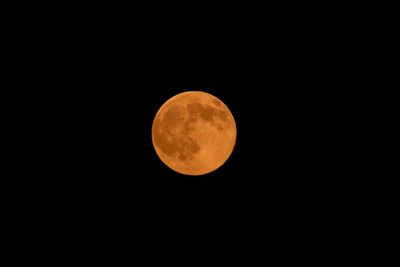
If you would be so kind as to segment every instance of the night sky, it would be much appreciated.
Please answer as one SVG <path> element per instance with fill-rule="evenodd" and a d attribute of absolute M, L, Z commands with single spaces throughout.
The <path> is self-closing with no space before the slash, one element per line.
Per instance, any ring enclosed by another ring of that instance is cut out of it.
<path fill-rule="evenodd" d="M 312 160 L 308 161 L 311 148 L 308 143 L 310 132 L 304 132 L 308 122 L 305 112 L 308 108 L 299 89 L 289 87 L 280 76 L 274 78 L 274 72 L 265 71 L 265 77 L 256 72 L 252 73 L 245 72 L 244 68 L 236 69 L 231 67 L 229 63 L 212 67 L 213 62 L 192 60 L 198 64 L 163 66 L 154 71 L 134 70 L 127 70 L 122 74 L 116 71 L 115 75 L 98 82 L 93 88 L 77 92 L 77 96 L 82 99 L 77 109 L 71 113 L 75 120 L 71 121 L 73 134 L 72 143 L 73 151 L 68 148 L 72 162 L 67 169 L 76 181 L 89 191 L 94 187 L 100 191 L 92 191 L 97 194 L 110 194 L 115 197 L 131 197 L 136 194 L 160 201 L 181 196 L 207 201 L 211 198 L 229 198 L 236 201 L 240 199 L 275 195 L 281 193 L 291 198 L 299 193 L 298 188 L 307 188 L 311 173 L 317 169 Z M 178 93 L 190 90 L 198 90 L 208 92 L 220 98 L 230 109 L 234 116 L 237 126 L 237 138 L 235 148 L 231 156 L 225 164 L 214 172 L 200 176 L 186 176 L 174 172 L 160 161 L 154 150 L 151 139 L 151 127 L 155 114 L 164 102 Z"/>
<path fill-rule="evenodd" d="M 6 112 L 21 113 L 15 123 L 23 128 L 16 131 L 17 140 L 10 142 L 17 156 L 22 158 L 12 170 L 15 193 L 5 200 L 20 205 L 13 211 L 23 216 L 20 229 L 10 233 L 28 231 L 36 234 L 28 248 L 36 247 L 45 232 L 54 239 L 46 243 L 69 254 L 72 248 L 85 254 L 92 247 L 99 259 L 97 247 L 105 248 L 112 247 L 136 262 L 136 255 L 146 250 L 151 255 L 145 259 L 164 258 L 151 249 L 156 244 L 163 250 L 171 247 L 180 258 L 182 252 L 173 246 L 175 242 L 192 251 L 221 253 L 221 247 L 226 247 L 230 254 L 222 257 L 233 259 L 248 247 L 250 254 L 243 257 L 246 265 L 256 252 L 264 259 L 278 249 L 287 258 L 299 259 L 283 248 L 292 245 L 295 251 L 303 248 L 312 257 L 320 252 L 303 245 L 308 240 L 321 250 L 338 251 L 337 247 L 331 250 L 319 245 L 344 235 L 340 228 L 348 228 L 348 216 L 354 214 L 363 199 L 355 199 L 352 206 L 347 202 L 359 191 L 358 170 L 346 171 L 355 163 L 358 136 L 350 131 L 365 111 L 356 109 L 349 117 L 346 108 L 360 101 L 358 97 L 350 94 L 351 88 L 359 88 L 358 80 L 348 81 L 356 69 L 348 59 L 360 48 L 353 46 L 348 53 L 350 37 L 359 31 L 360 23 L 348 29 L 348 36 L 342 38 L 344 30 L 336 28 L 342 17 L 338 11 L 330 18 L 325 14 L 334 8 L 304 7 L 305 12 L 292 4 L 285 3 L 279 8 L 233 3 L 200 7 L 202 3 L 193 3 L 195 7 L 175 7 L 170 3 L 148 3 L 148 9 L 137 8 L 136 2 L 126 6 L 97 5 L 53 8 L 43 7 L 42 14 L 26 10 L 34 18 L 19 22 L 18 18 L 6 22 L 10 25 L 21 23 L 18 30 L 11 30 L 16 37 L 8 38 L 17 51 L 4 51 L 13 58 L 9 70 L 20 68 L 12 82 L 17 104 Z M 200 176 L 187 176 L 174 172 L 159 159 L 152 145 L 151 128 L 154 117 L 163 103 L 176 94 L 191 90 L 204 91 L 217 97 L 227 105 L 235 118 L 237 133 L 235 148 L 227 162 L 214 172 Z M 69 249 L 60 249 L 53 240 L 67 244 Z M 201 255 L 191 258 L 197 262 Z"/>
<path fill-rule="evenodd" d="M 141 209 L 184 205 L 189 209 L 194 205 L 220 209 L 262 209 L 266 207 L 274 210 L 316 205 L 320 199 L 330 195 L 335 187 L 336 162 L 327 156 L 338 141 L 334 138 L 336 129 L 329 123 L 338 107 L 334 107 L 335 94 L 339 93 L 334 71 L 327 70 L 326 65 L 335 57 L 335 53 L 325 53 L 322 46 L 311 46 L 313 35 L 296 29 L 296 24 L 290 25 L 282 23 L 265 31 L 260 28 L 241 28 L 239 24 L 214 26 L 203 32 L 204 24 L 185 29 L 181 24 L 163 28 L 163 25 L 133 28 L 131 21 L 120 27 L 95 27 L 89 30 L 79 25 L 67 36 L 60 25 L 51 37 L 55 45 L 39 46 L 47 54 L 46 58 L 33 55 L 31 62 L 42 62 L 42 66 L 30 66 L 39 71 L 31 76 L 30 82 L 38 85 L 40 90 L 30 92 L 41 101 L 34 105 L 40 112 L 35 127 L 40 130 L 41 120 L 46 131 L 37 130 L 44 144 L 36 158 L 42 162 L 32 167 L 41 171 L 43 179 L 34 185 L 47 189 L 53 196 L 78 207 L 97 203 L 96 207 L 120 210 Z M 237 131 L 236 145 L 228 161 L 214 172 L 200 176 L 185 176 L 174 172 L 160 161 L 154 150 L 151 139 L 151 126 L 157 111 L 166 100 L 180 92 L 195 90 L 207 92 L 221 99 L 230 109 L 236 121 Z M 65 25 L 66 29 L 71 29 L 71 25 Z"/>
<path fill-rule="evenodd" d="M 51 158 L 50 173 L 62 177 L 57 183 L 59 190 L 76 192 L 78 198 L 94 197 L 104 201 L 122 198 L 122 203 L 130 203 L 130 198 L 158 201 L 184 197 L 198 201 L 214 199 L 229 199 L 240 202 L 246 199 L 278 196 L 285 201 L 297 198 L 321 181 L 316 177 L 326 162 L 319 155 L 328 141 L 323 139 L 324 127 L 321 109 L 326 103 L 326 94 L 317 88 L 322 78 L 315 72 L 309 72 L 309 65 L 297 66 L 301 60 L 277 44 L 272 45 L 266 54 L 255 53 L 248 47 L 245 53 L 235 54 L 227 42 L 217 45 L 202 42 L 197 45 L 141 50 L 142 46 L 133 50 L 126 45 L 97 57 L 100 53 L 78 53 L 82 58 L 63 58 L 66 62 L 62 72 L 53 70 L 49 85 L 57 86 L 57 90 L 48 90 L 43 96 L 54 111 L 47 114 L 53 123 L 47 136 L 55 142 L 50 151 L 61 156 Z M 237 139 L 233 153 L 226 163 L 214 172 L 198 177 L 185 176 L 174 172 L 160 161 L 153 148 L 151 138 L 151 127 L 155 114 L 164 102 L 174 95 L 188 90 L 196 90 L 208 92 L 222 100 L 232 112 L 237 126 Z"/>

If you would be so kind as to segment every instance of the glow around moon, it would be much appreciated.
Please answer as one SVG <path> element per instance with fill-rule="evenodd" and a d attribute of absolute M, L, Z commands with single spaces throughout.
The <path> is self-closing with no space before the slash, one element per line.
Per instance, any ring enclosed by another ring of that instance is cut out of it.
<path fill-rule="evenodd" d="M 232 114 L 226 105 L 216 97 L 207 93 L 198 91 L 189 91 L 174 96 L 161 106 L 154 119 L 152 129 L 152 141 L 156 152 L 162 162 L 175 171 L 182 174 L 191 175 L 200 175 L 212 172 L 224 164 L 231 154 L 234 148 L 236 140 L 236 125 Z"/>

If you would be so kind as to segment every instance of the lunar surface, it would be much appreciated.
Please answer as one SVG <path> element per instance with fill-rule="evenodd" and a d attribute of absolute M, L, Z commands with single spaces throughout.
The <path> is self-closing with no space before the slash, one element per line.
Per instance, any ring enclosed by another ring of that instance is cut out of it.
<path fill-rule="evenodd" d="M 158 111 L 154 119 L 152 129 L 152 140 L 154 148 L 161 161 L 176 172 L 187 175 L 201 175 L 209 173 L 217 169 L 227 161 L 234 148 L 236 140 L 236 125 L 232 114 L 226 105 L 216 97 L 207 93 L 198 91 L 189 91 L 174 96 L 164 103 Z"/>

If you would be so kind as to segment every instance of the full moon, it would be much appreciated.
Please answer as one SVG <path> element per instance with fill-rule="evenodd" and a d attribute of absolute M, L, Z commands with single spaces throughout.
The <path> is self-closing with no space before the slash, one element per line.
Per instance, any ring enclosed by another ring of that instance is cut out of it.
<path fill-rule="evenodd" d="M 156 152 L 161 161 L 173 170 L 179 173 L 187 175 L 201 175 L 209 173 L 217 169 L 227 161 L 231 154 L 234 148 L 236 140 L 236 124 L 233 115 L 225 104 L 215 96 L 204 92 L 196 91 L 187 91 L 174 96 L 165 102 L 158 111 L 154 119 L 152 127 L 152 141 Z"/>

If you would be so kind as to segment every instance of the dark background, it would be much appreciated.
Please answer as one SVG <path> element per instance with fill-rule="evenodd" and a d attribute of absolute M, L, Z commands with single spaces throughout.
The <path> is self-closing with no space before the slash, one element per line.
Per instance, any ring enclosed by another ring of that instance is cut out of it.
<path fill-rule="evenodd" d="M 164 24 L 159 22 L 141 21 L 126 15 L 98 18 L 95 14 L 74 19 L 62 19 L 53 24 L 48 23 L 56 18 L 43 19 L 43 24 L 27 25 L 27 40 L 32 44 L 29 48 L 25 68 L 31 71 L 30 80 L 37 89 L 30 91 L 31 96 L 40 100 L 35 107 L 43 113 L 38 118 L 47 128 L 42 138 L 50 152 L 44 155 L 51 162 L 48 172 L 61 179 L 56 182 L 61 190 L 81 191 L 78 195 L 123 197 L 128 199 L 135 194 L 144 195 L 160 201 L 183 194 L 190 198 L 207 201 L 207 196 L 237 199 L 242 197 L 285 196 L 285 200 L 303 199 L 303 193 L 322 194 L 325 189 L 315 190 L 310 189 L 330 175 L 330 169 L 324 169 L 326 150 L 334 141 L 326 135 L 336 131 L 326 123 L 332 114 L 330 108 L 338 92 L 336 75 L 342 70 L 333 63 L 340 53 L 325 34 L 330 25 L 315 25 L 305 20 L 300 24 L 295 23 L 297 19 L 285 20 L 273 16 L 266 18 L 263 24 L 238 24 L 237 20 L 203 23 L 191 21 L 189 25 L 176 21 Z M 220 98 L 231 110 L 236 120 L 238 134 L 235 149 L 230 159 L 217 171 L 201 177 L 187 177 L 173 172 L 157 158 L 151 142 L 151 125 L 158 108 L 173 95 L 188 90 L 206 91 Z M 253 22 L 264 19 L 254 16 Z"/>
<path fill-rule="evenodd" d="M 21 168 L 30 175 L 18 181 L 29 193 L 30 202 L 25 203 L 37 214 L 52 217 L 48 225 L 67 225 L 78 232 L 91 233 L 96 240 L 103 237 L 97 233 L 103 228 L 109 231 L 103 234 L 113 237 L 109 230 L 129 238 L 147 230 L 173 240 L 174 231 L 196 230 L 199 240 L 208 230 L 220 232 L 225 240 L 266 234 L 285 243 L 283 235 L 304 235 L 325 227 L 337 219 L 333 216 L 351 187 L 341 166 L 351 164 L 350 157 L 344 157 L 341 140 L 348 132 L 336 126 L 348 96 L 343 76 L 350 76 L 351 62 L 343 60 L 343 48 L 348 45 L 335 37 L 334 19 L 323 21 L 324 11 L 308 17 L 293 7 L 246 12 L 239 7 L 234 12 L 223 8 L 214 12 L 184 12 L 177 16 L 160 11 L 147 16 L 132 15 L 131 9 L 101 12 L 90 9 L 77 9 L 72 13 L 53 12 L 35 18 L 35 23 L 25 23 L 18 34 L 24 37 L 14 45 L 20 54 L 15 64 L 29 74 L 17 78 L 30 90 L 18 92 L 28 104 L 30 112 L 23 113 L 27 127 L 21 138 L 27 145 L 23 155 L 30 164 Z M 163 103 L 175 94 L 189 90 L 198 90 L 211 93 L 223 101 L 233 113 L 237 127 L 236 146 L 229 160 L 215 172 L 199 177 L 183 176 L 171 170 L 158 159 L 151 142 L 151 127 L 155 114 Z"/>
<path fill-rule="evenodd" d="M 56 182 L 61 191 L 77 192 L 77 198 L 116 202 L 120 205 L 129 205 L 135 200 L 161 204 L 172 200 L 184 205 L 192 203 L 209 205 L 214 202 L 248 203 L 257 206 L 269 200 L 278 201 L 279 205 L 292 205 L 325 194 L 331 169 L 322 169 L 327 163 L 324 155 L 331 140 L 324 137 L 329 130 L 324 122 L 327 118 L 325 110 L 329 102 L 330 79 L 322 81 L 324 74 L 311 56 L 305 58 L 282 45 L 280 41 L 271 41 L 265 50 L 248 46 L 235 45 L 229 40 L 209 38 L 204 41 L 179 35 L 187 44 L 180 46 L 160 45 L 153 49 L 131 46 L 132 40 L 115 44 L 107 42 L 99 46 L 96 39 L 90 38 L 85 49 L 79 47 L 65 55 L 63 50 L 56 53 L 56 60 L 66 62 L 58 69 L 52 70 L 50 82 L 54 89 L 46 90 L 46 101 L 56 112 L 48 111 L 51 120 L 49 137 L 53 146 L 50 150 L 58 156 L 50 160 L 57 163 L 50 168 L 54 175 L 62 178 Z M 172 171 L 158 159 L 151 142 L 151 125 L 157 111 L 164 102 L 175 94 L 190 90 L 198 90 L 208 92 L 218 97 L 231 109 L 237 124 L 237 142 L 231 158 L 218 170 L 207 175 L 198 177 L 183 176 Z M 60 46 L 66 51 L 71 51 L 68 46 Z M 209 45 L 210 39 L 217 44 Z M 324 91 L 320 87 L 321 83 L 325 85 Z"/>

